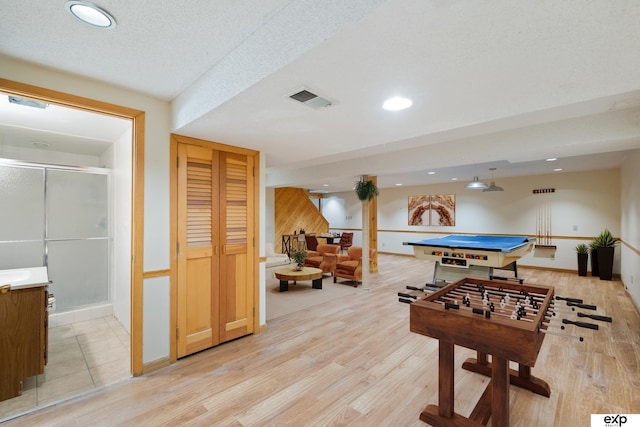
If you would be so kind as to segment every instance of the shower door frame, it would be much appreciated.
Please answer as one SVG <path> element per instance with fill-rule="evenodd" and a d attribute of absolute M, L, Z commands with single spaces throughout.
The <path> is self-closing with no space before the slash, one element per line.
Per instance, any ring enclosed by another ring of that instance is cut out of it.
<path fill-rule="evenodd" d="M 36 243 L 43 242 L 42 263 L 43 266 L 49 267 L 49 243 L 54 242 L 65 242 L 95 240 L 107 240 L 107 301 L 93 302 L 86 306 L 76 308 L 88 308 L 106 303 L 113 304 L 113 285 L 112 280 L 113 274 L 113 223 L 112 200 L 112 175 L 111 171 L 105 168 L 85 166 L 87 167 L 60 165 L 16 160 L 0 158 L 0 166 L 29 169 L 33 169 L 42 171 L 43 206 L 44 210 L 43 215 L 43 226 L 44 234 L 41 239 L 17 240 L 12 240 L 4 243 Z M 79 237 L 51 238 L 49 234 L 49 227 L 50 223 L 49 212 L 49 176 L 51 171 L 58 171 L 99 175 L 105 175 L 107 178 L 106 186 L 107 203 L 107 210 L 106 214 L 108 223 L 106 237 Z"/>
<path fill-rule="evenodd" d="M 131 143 L 132 161 L 131 240 L 131 325 L 130 329 L 131 351 L 130 368 L 133 375 L 138 376 L 144 374 L 143 353 L 143 281 L 144 273 L 143 268 L 144 250 L 143 246 L 144 238 L 144 152 L 145 130 L 145 115 L 144 111 L 53 90 L 5 79 L 0 78 L 0 91 L 14 96 L 25 97 L 44 102 L 82 110 L 95 113 L 108 115 L 131 120 L 132 126 L 132 139 Z"/>

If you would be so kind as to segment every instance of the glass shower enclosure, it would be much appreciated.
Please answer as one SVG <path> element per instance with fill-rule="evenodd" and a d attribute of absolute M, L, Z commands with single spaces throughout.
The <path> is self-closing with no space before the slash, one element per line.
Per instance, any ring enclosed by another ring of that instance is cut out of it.
<path fill-rule="evenodd" d="M 110 260 L 111 234 L 109 216 L 110 175 L 108 169 L 66 167 L 4 161 L 0 165 L 0 269 L 46 266 L 52 283 L 48 290 L 56 297 L 56 314 L 96 305 L 110 302 Z"/>

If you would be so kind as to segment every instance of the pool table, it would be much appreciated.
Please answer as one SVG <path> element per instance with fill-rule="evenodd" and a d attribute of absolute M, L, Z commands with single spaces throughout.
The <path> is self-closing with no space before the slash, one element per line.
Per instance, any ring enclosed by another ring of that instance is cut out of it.
<path fill-rule="evenodd" d="M 402 244 L 413 246 L 415 257 L 435 261 L 434 283 L 439 280 L 451 282 L 467 276 L 478 276 L 484 278 L 494 278 L 494 269 L 507 270 L 513 270 L 517 280 L 517 268 L 516 261 L 532 251 L 536 239 L 523 236 L 481 235 L 450 235 L 445 237 L 406 242 Z"/>

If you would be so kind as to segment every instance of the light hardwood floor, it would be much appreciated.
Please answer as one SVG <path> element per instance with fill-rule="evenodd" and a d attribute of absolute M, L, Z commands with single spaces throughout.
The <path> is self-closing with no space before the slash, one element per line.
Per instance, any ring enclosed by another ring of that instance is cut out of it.
<path fill-rule="evenodd" d="M 310 426 L 424 426 L 417 417 L 427 404 L 437 403 L 437 340 L 409 332 L 409 306 L 398 302 L 396 294 L 407 285 L 422 285 L 431 274 L 430 263 L 412 258 L 380 254 L 379 273 L 371 275 L 371 289 L 269 320 L 267 332 L 233 341 L 183 359 L 171 366 L 142 377 L 130 379 L 107 388 L 8 422 L 7 427 L 16 425 L 50 425 L 54 426 L 119 425 Z M 546 398 L 511 386 L 511 426 L 589 426 L 591 413 L 640 413 L 640 316 L 620 281 L 604 281 L 575 274 L 520 268 L 519 274 L 526 282 L 555 286 L 556 295 L 578 297 L 598 306 L 597 313 L 613 316 L 613 324 L 600 323 L 600 331 L 592 331 L 571 326 L 564 332 L 585 337 L 584 342 L 552 335 L 547 335 L 532 374 L 547 381 L 551 387 L 551 398 Z M 468 415 L 485 388 L 488 378 L 458 368 L 455 373 L 456 412 Z M 456 346 L 456 367 L 476 352 Z"/>
<path fill-rule="evenodd" d="M 48 361 L 43 374 L 27 378 L 24 382 L 22 395 L 0 402 L 0 421 L 26 412 L 74 397 L 130 377 L 130 335 L 114 317 L 110 316 L 61 326 L 50 327 L 48 341 Z"/>

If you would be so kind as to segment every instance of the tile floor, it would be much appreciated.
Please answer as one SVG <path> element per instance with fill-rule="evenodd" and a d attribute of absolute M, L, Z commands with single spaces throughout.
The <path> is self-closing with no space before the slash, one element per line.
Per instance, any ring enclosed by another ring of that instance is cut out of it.
<path fill-rule="evenodd" d="M 23 382 L 23 395 L 0 402 L 0 423 L 4 420 L 40 407 L 64 400 L 130 377 L 130 338 L 128 333 L 114 317 L 110 316 L 68 325 L 53 327 L 49 329 L 48 353 L 49 357 L 44 374 L 28 378 Z"/>

